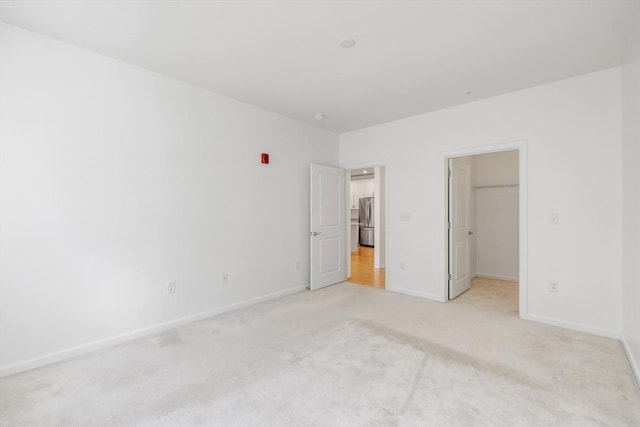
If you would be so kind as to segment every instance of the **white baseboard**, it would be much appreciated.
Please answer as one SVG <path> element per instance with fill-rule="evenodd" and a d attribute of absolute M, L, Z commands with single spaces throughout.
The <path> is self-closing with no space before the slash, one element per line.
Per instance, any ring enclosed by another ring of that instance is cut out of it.
<path fill-rule="evenodd" d="M 559 327 L 606 337 L 620 340 L 619 339 L 621 338 L 619 332 L 577 323 L 554 319 L 549 317 L 532 314 L 528 314 L 522 315 L 521 313 L 520 318 L 522 319 Z"/>
<path fill-rule="evenodd" d="M 623 348 L 625 352 L 633 373 L 635 374 L 636 384 L 640 390 L 640 367 L 633 354 L 630 347 L 627 342 L 623 335 L 620 340 L 621 340 Z M 636 356 L 640 357 L 640 355 Z"/>
<path fill-rule="evenodd" d="M 499 280 L 517 282 L 519 281 L 519 279 L 516 275 L 515 277 L 511 276 L 498 275 L 481 273 L 477 273 L 472 277 L 475 278 L 483 278 Z"/>
<path fill-rule="evenodd" d="M 387 286 L 386 290 L 393 292 L 404 294 L 416 297 L 423 298 L 439 302 L 444 302 L 441 295 L 437 295 L 411 289 L 402 288 Z"/>
<path fill-rule="evenodd" d="M 43 356 L 37 357 L 0 367 L 0 378 L 64 360 L 91 352 L 152 335 L 175 327 L 248 306 L 305 290 L 308 285 L 304 284 L 262 296 L 205 311 L 180 318 L 106 338 L 47 354 Z"/>

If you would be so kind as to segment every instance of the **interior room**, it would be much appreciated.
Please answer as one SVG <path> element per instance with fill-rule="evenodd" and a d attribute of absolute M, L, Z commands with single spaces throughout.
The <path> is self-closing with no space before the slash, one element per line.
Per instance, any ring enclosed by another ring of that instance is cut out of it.
<path fill-rule="evenodd" d="M 448 177 L 448 221 L 452 225 L 449 229 L 449 273 L 452 277 L 449 281 L 449 299 L 454 299 L 474 286 L 488 286 L 517 295 L 519 278 L 519 158 L 517 150 L 502 151 L 451 158 Z"/>
<path fill-rule="evenodd" d="M 351 273 L 348 282 L 385 289 L 385 225 L 386 220 L 385 211 L 386 203 L 384 166 L 370 166 L 372 167 L 351 170 L 349 175 L 350 179 L 349 191 L 351 230 L 350 236 L 351 264 Z"/>
<path fill-rule="evenodd" d="M 0 1 L 0 426 L 197 426 L 388 426 L 640 426 L 640 7 L 638 1 L 411 1 L 219 1 Z M 352 277 L 361 251 L 378 282 L 365 287 Z M 457 167 L 455 207 L 449 197 L 449 166 L 464 157 Z M 360 200 L 373 196 L 372 223 L 360 218 Z M 458 251 L 452 268 L 452 229 L 469 251 Z M 374 180 L 350 180 L 373 166 Z"/>

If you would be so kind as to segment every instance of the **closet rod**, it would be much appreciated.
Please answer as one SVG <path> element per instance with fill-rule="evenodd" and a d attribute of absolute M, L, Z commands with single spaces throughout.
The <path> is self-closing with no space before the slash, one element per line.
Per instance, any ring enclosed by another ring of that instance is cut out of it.
<path fill-rule="evenodd" d="M 474 189 L 493 188 L 498 188 L 515 187 L 519 187 L 519 184 L 506 184 L 502 185 L 489 185 L 479 186 L 475 186 Z"/>

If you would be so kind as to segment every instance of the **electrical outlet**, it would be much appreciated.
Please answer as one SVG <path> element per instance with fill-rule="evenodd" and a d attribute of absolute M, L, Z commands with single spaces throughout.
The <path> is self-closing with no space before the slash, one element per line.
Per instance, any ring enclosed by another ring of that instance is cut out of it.
<path fill-rule="evenodd" d="M 404 262 L 400 262 L 399 264 L 400 270 L 405 270 L 405 264 Z"/>
<path fill-rule="evenodd" d="M 167 294 L 172 294 L 176 293 L 176 283 L 175 281 L 171 281 L 167 283 Z"/>
<path fill-rule="evenodd" d="M 220 283 L 224 285 L 229 283 L 229 274 L 227 273 L 223 273 L 220 277 Z"/>
<path fill-rule="evenodd" d="M 558 292 L 559 288 L 559 283 L 556 281 L 550 281 L 549 284 L 549 292 Z"/>

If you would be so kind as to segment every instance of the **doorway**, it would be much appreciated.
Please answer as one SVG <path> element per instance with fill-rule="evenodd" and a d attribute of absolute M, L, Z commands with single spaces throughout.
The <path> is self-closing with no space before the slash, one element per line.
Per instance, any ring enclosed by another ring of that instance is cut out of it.
<path fill-rule="evenodd" d="M 526 161 L 525 140 L 482 149 L 470 149 L 445 154 L 446 172 L 446 267 L 445 300 L 453 300 L 475 286 L 505 286 L 511 288 L 515 285 L 519 292 L 514 295 L 514 302 L 519 308 L 520 318 L 526 315 L 526 242 Z"/>
<path fill-rule="evenodd" d="M 373 165 L 349 170 L 349 199 L 350 204 L 349 221 L 351 229 L 349 246 L 350 252 L 350 276 L 348 280 L 353 283 L 384 289 L 386 284 L 386 271 L 385 267 L 386 251 L 386 171 L 384 165 Z"/>

